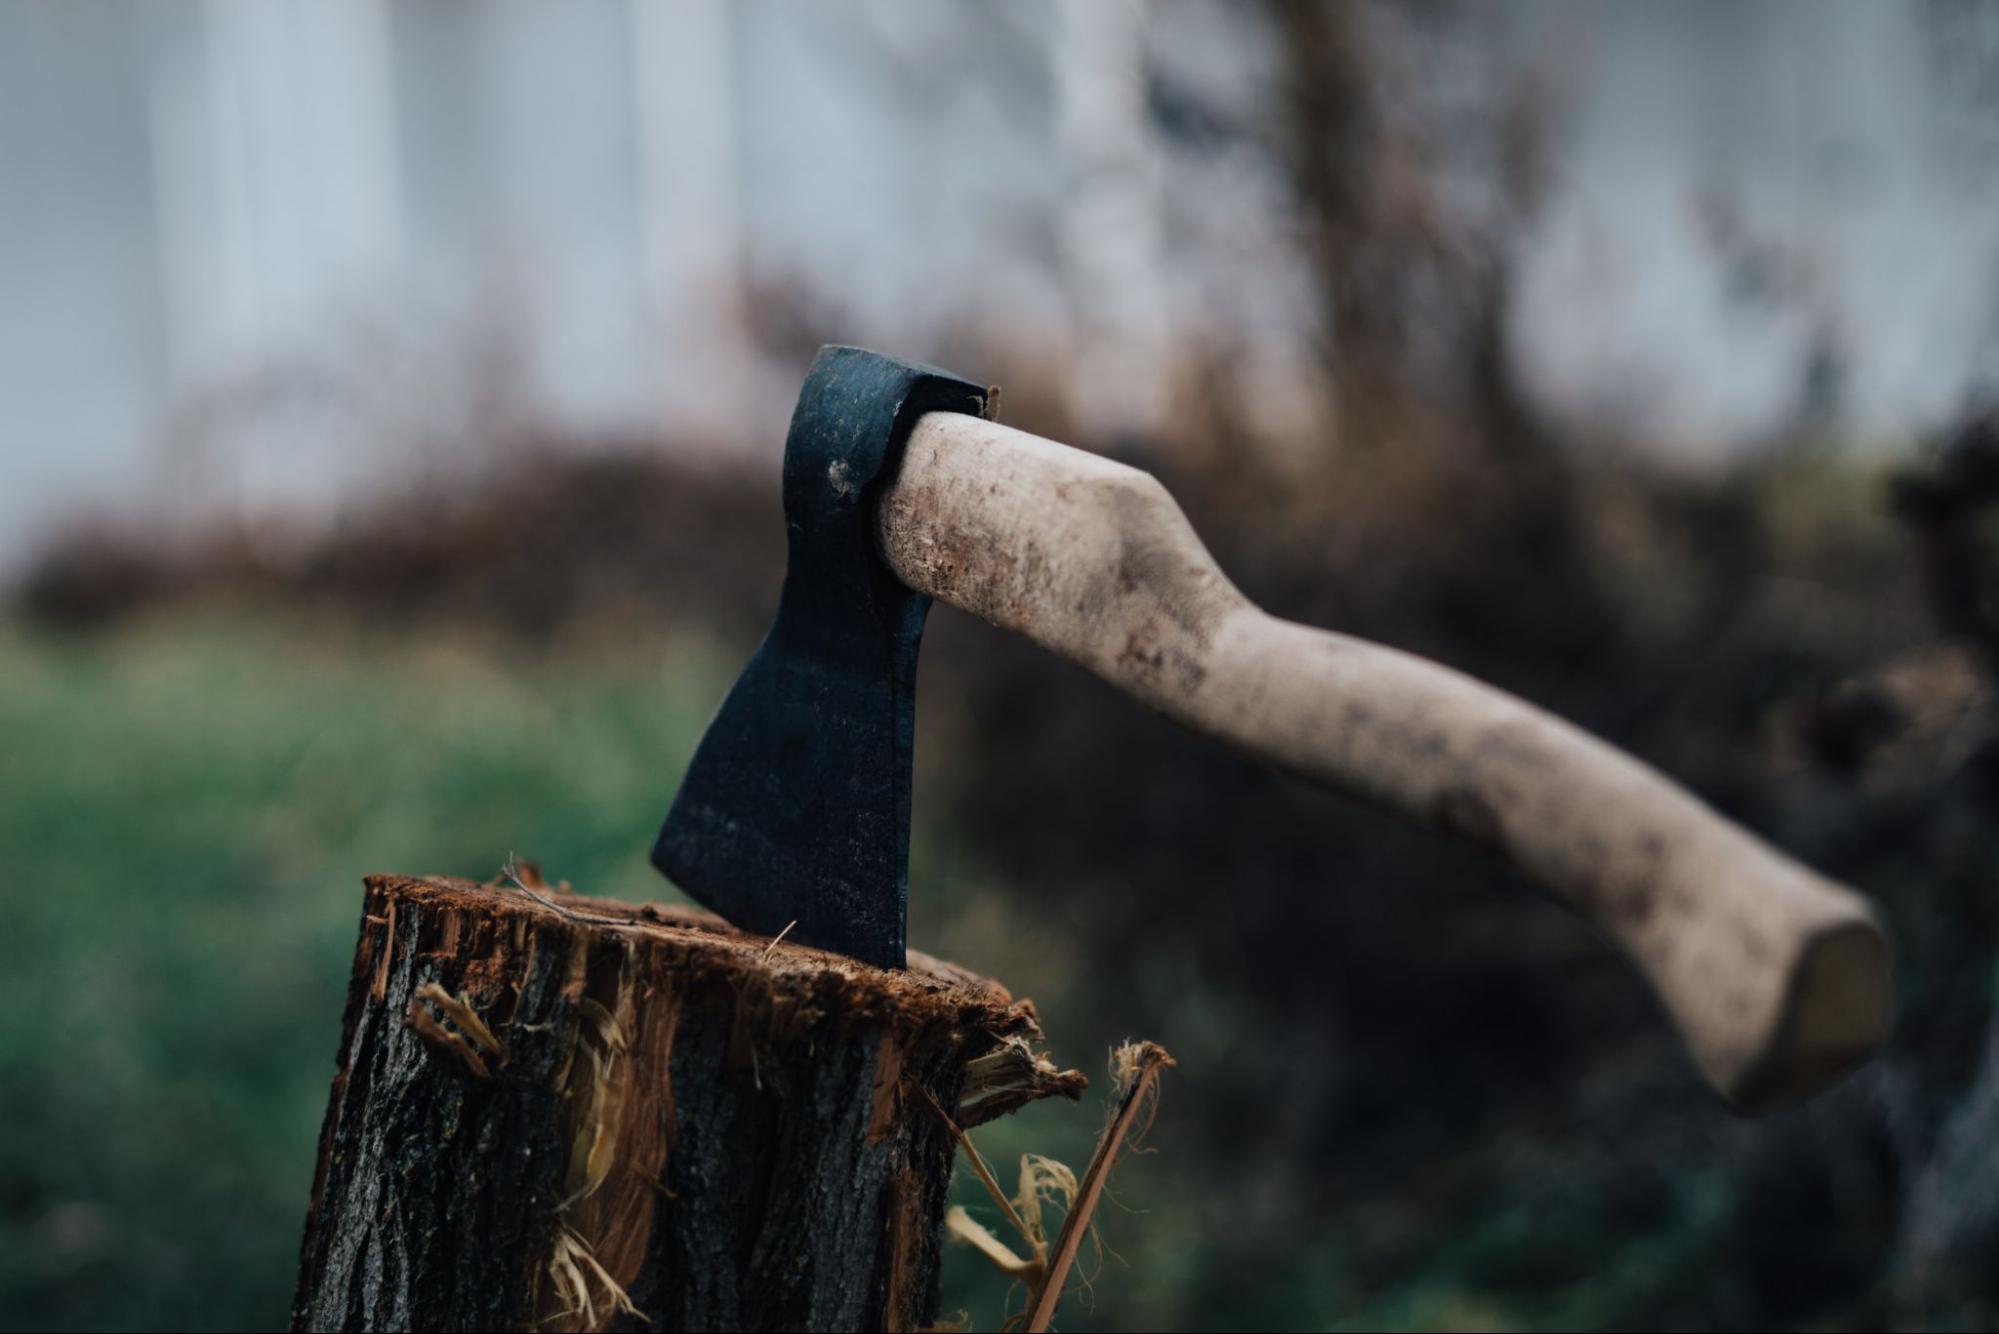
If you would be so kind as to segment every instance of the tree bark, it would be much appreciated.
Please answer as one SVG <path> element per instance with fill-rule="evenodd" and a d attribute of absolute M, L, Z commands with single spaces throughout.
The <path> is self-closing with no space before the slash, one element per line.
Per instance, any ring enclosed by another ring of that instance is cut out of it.
<path fill-rule="evenodd" d="M 706 913 L 579 898 L 529 880 L 482 886 L 463 881 L 371 876 L 301 1257 L 294 1329 L 913 1329 L 936 1320 L 941 1229 L 955 1144 L 940 1111 L 972 1125 L 1052 1092 L 1075 1097 L 1083 1081 L 1034 1055 L 1035 1013 L 995 984 L 912 952 L 907 972 L 881 971 L 834 954 L 742 934 Z"/>

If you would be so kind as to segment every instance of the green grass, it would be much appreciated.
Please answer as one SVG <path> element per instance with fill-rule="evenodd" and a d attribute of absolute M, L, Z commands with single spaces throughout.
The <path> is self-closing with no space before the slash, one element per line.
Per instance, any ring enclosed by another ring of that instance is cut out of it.
<path fill-rule="evenodd" d="M 360 876 L 373 869 L 488 875 L 514 850 L 593 892 L 653 898 L 666 890 L 642 859 L 680 768 L 728 677 L 701 652 L 527 657 L 487 642 L 399 647 L 388 637 L 297 635 L 238 621 L 183 621 L 74 641 L 6 632 L 0 642 L 0 900 L 8 937 L 0 1004 L 0 1325 L 270 1327 L 285 1314 L 358 913 Z"/>

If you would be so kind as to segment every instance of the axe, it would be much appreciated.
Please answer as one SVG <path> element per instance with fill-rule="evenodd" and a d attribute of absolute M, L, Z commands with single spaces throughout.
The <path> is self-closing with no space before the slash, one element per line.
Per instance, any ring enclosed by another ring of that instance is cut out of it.
<path fill-rule="evenodd" d="M 1807 1094 L 1865 1058 L 1886 1033 L 1891 1002 L 1889 947 L 1866 902 L 1740 829 L 1644 764 L 1542 710 L 1415 655 L 1268 616 L 1229 583 L 1166 490 L 1147 473 L 995 423 L 996 393 L 944 371 L 849 347 L 824 347 L 812 365 L 790 424 L 782 475 L 789 559 L 776 618 L 701 741 L 651 854 L 655 867 L 697 899 L 744 928 L 792 938 L 886 968 L 903 967 L 915 676 L 920 636 L 933 598 L 1032 639 L 1182 723 L 1312 783 L 1383 806 L 1497 853 L 1603 930 L 1629 956 L 1661 998 L 1702 1075 L 1730 1102 L 1752 1108 Z"/>

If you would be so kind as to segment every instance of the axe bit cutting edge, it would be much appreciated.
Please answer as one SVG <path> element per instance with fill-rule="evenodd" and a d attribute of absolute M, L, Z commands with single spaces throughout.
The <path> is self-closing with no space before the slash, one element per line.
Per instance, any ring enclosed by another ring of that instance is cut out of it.
<path fill-rule="evenodd" d="M 1496 852 L 1603 930 L 1632 958 L 1663 1000 L 1699 1069 L 1726 1099 L 1752 1108 L 1805 1095 L 1864 1059 L 1885 1035 L 1891 1007 L 1890 950 L 1866 902 L 1734 825 L 1652 769 L 1551 714 L 1440 665 L 1377 644 L 1272 618 L 1231 586 L 1166 490 L 1150 474 L 988 421 L 988 391 L 949 373 L 853 348 L 825 347 L 813 363 L 791 424 L 783 471 L 789 562 L 776 619 L 699 746 L 652 854 L 659 869 L 701 901 L 747 929 L 777 933 L 888 968 L 903 965 L 916 657 L 931 598 L 1022 634 L 1182 723 L 1320 786 L 1372 802 Z"/>

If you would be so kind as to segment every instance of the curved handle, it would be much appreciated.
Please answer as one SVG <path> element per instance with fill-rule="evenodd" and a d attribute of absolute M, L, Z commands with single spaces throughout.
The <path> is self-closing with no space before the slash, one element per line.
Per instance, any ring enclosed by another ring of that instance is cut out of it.
<path fill-rule="evenodd" d="M 1886 1032 L 1891 1002 L 1889 948 L 1866 903 L 1723 818 L 1649 767 L 1540 709 L 1417 656 L 1268 616 L 1229 583 L 1166 490 L 1148 473 L 967 415 L 931 413 L 911 433 L 899 474 L 880 500 L 877 532 L 885 561 L 906 585 L 1025 635 L 1185 724 L 1323 786 L 1370 800 L 1498 852 L 1593 921 L 1630 955 L 1664 1001 L 1702 1074 L 1732 1103 L 1757 1107 L 1810 1092 L 1866 1057 Z"/>

